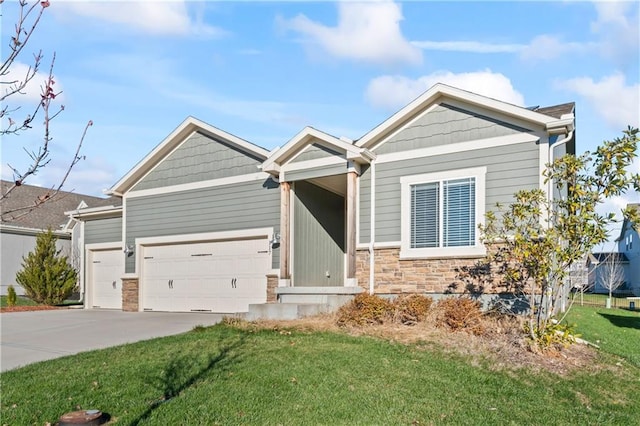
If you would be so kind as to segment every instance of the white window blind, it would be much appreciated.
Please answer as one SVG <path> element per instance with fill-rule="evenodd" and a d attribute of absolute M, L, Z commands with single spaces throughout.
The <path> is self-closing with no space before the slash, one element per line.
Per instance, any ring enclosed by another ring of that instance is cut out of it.
<path fill-rule="evenodd" d="M 411 185 L 411 219 L 410 248 L 453 247 L 474 246 L 476 221 L 475 214 L 475 177 L 441 181 Z"/>

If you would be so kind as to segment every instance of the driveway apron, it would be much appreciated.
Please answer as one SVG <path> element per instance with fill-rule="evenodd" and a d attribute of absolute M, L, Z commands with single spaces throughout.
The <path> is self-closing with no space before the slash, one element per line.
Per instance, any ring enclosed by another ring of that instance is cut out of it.
<path fill-rule="evenodd" d="M 197 313 L 129 312 L 100 310 L 66 309 L 64 310 L 19 312 L 0 314 L 0 371 L 5 371 L 36 362 L 103 348 L 186 332 L 198 325 L 208 326 L 221 322 L 223 314 Z"/>

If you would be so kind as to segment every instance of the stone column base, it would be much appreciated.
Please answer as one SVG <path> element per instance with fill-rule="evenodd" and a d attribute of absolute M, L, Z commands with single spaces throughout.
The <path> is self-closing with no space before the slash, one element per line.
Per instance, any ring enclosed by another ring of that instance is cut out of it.
<path fill-rule="evenodd" d="M 136 277 L 128 277 L 126 278 L 122 278 L 122 307 L 123 311 L 128 312 L 139 312 L 139 279 Z"/>

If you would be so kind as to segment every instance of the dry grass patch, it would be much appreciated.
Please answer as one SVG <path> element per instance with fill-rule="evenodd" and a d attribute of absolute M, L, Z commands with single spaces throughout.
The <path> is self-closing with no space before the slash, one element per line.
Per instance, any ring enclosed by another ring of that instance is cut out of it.
<path fill-rule="evenodd" d="M 440 301 L 421 315 L 421 321 L 410 323 L 411 327 L 398 320 L 394 321 L 392 312 L 385 316 L 387 322 L 379 323 L 367 323 L 359 325 L 355 322 L 346 324 L 344 320 L 344 310 L 333 313 L 293 320 L 264 320 L 252 322 L 234 320 L 234 325 L 244 329 L 264 330 L 268 329 L 283 333 L 292 331 L 303 332 L 331 332 L 344 333 L 354 336 L 369 336 L 407 345 L 413 345 L 424 350 L 435 350 L 468 358 L 473 365 L 496 370 L 518 370 L 526 368 L 536 371 L 548 371 L 563 376 L 579 369 L 598 369 L 596 361 L 597 352 L 592 348 L 578 344 L 546 351 L 542 353 L 533 351 L 525 336 L 521 319 L 516 316 L 489 314 L 476 314 L 472 304 L 462 302 L 463 308 L 452 302 Z M 466 327 L 457 327 L 443 326 L 442 321 L 451 313 L 452 305 L 455 320 L 468 323 Z M 453 298 L 443 300 L 462 300 Z"/>

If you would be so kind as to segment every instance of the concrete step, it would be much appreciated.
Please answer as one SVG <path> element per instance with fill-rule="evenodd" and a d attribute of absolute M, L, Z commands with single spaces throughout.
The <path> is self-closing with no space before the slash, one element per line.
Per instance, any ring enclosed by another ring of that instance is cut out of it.
<path fill-rule="evenodd" d="M 286 320 L 296 319 L 328 312 L 331 310 L 329 305 L 321 303 L 267 303 L 263 304 L 250 304 L 249 309 L 244 318 L 249 321 L 261 319 Z"/>

